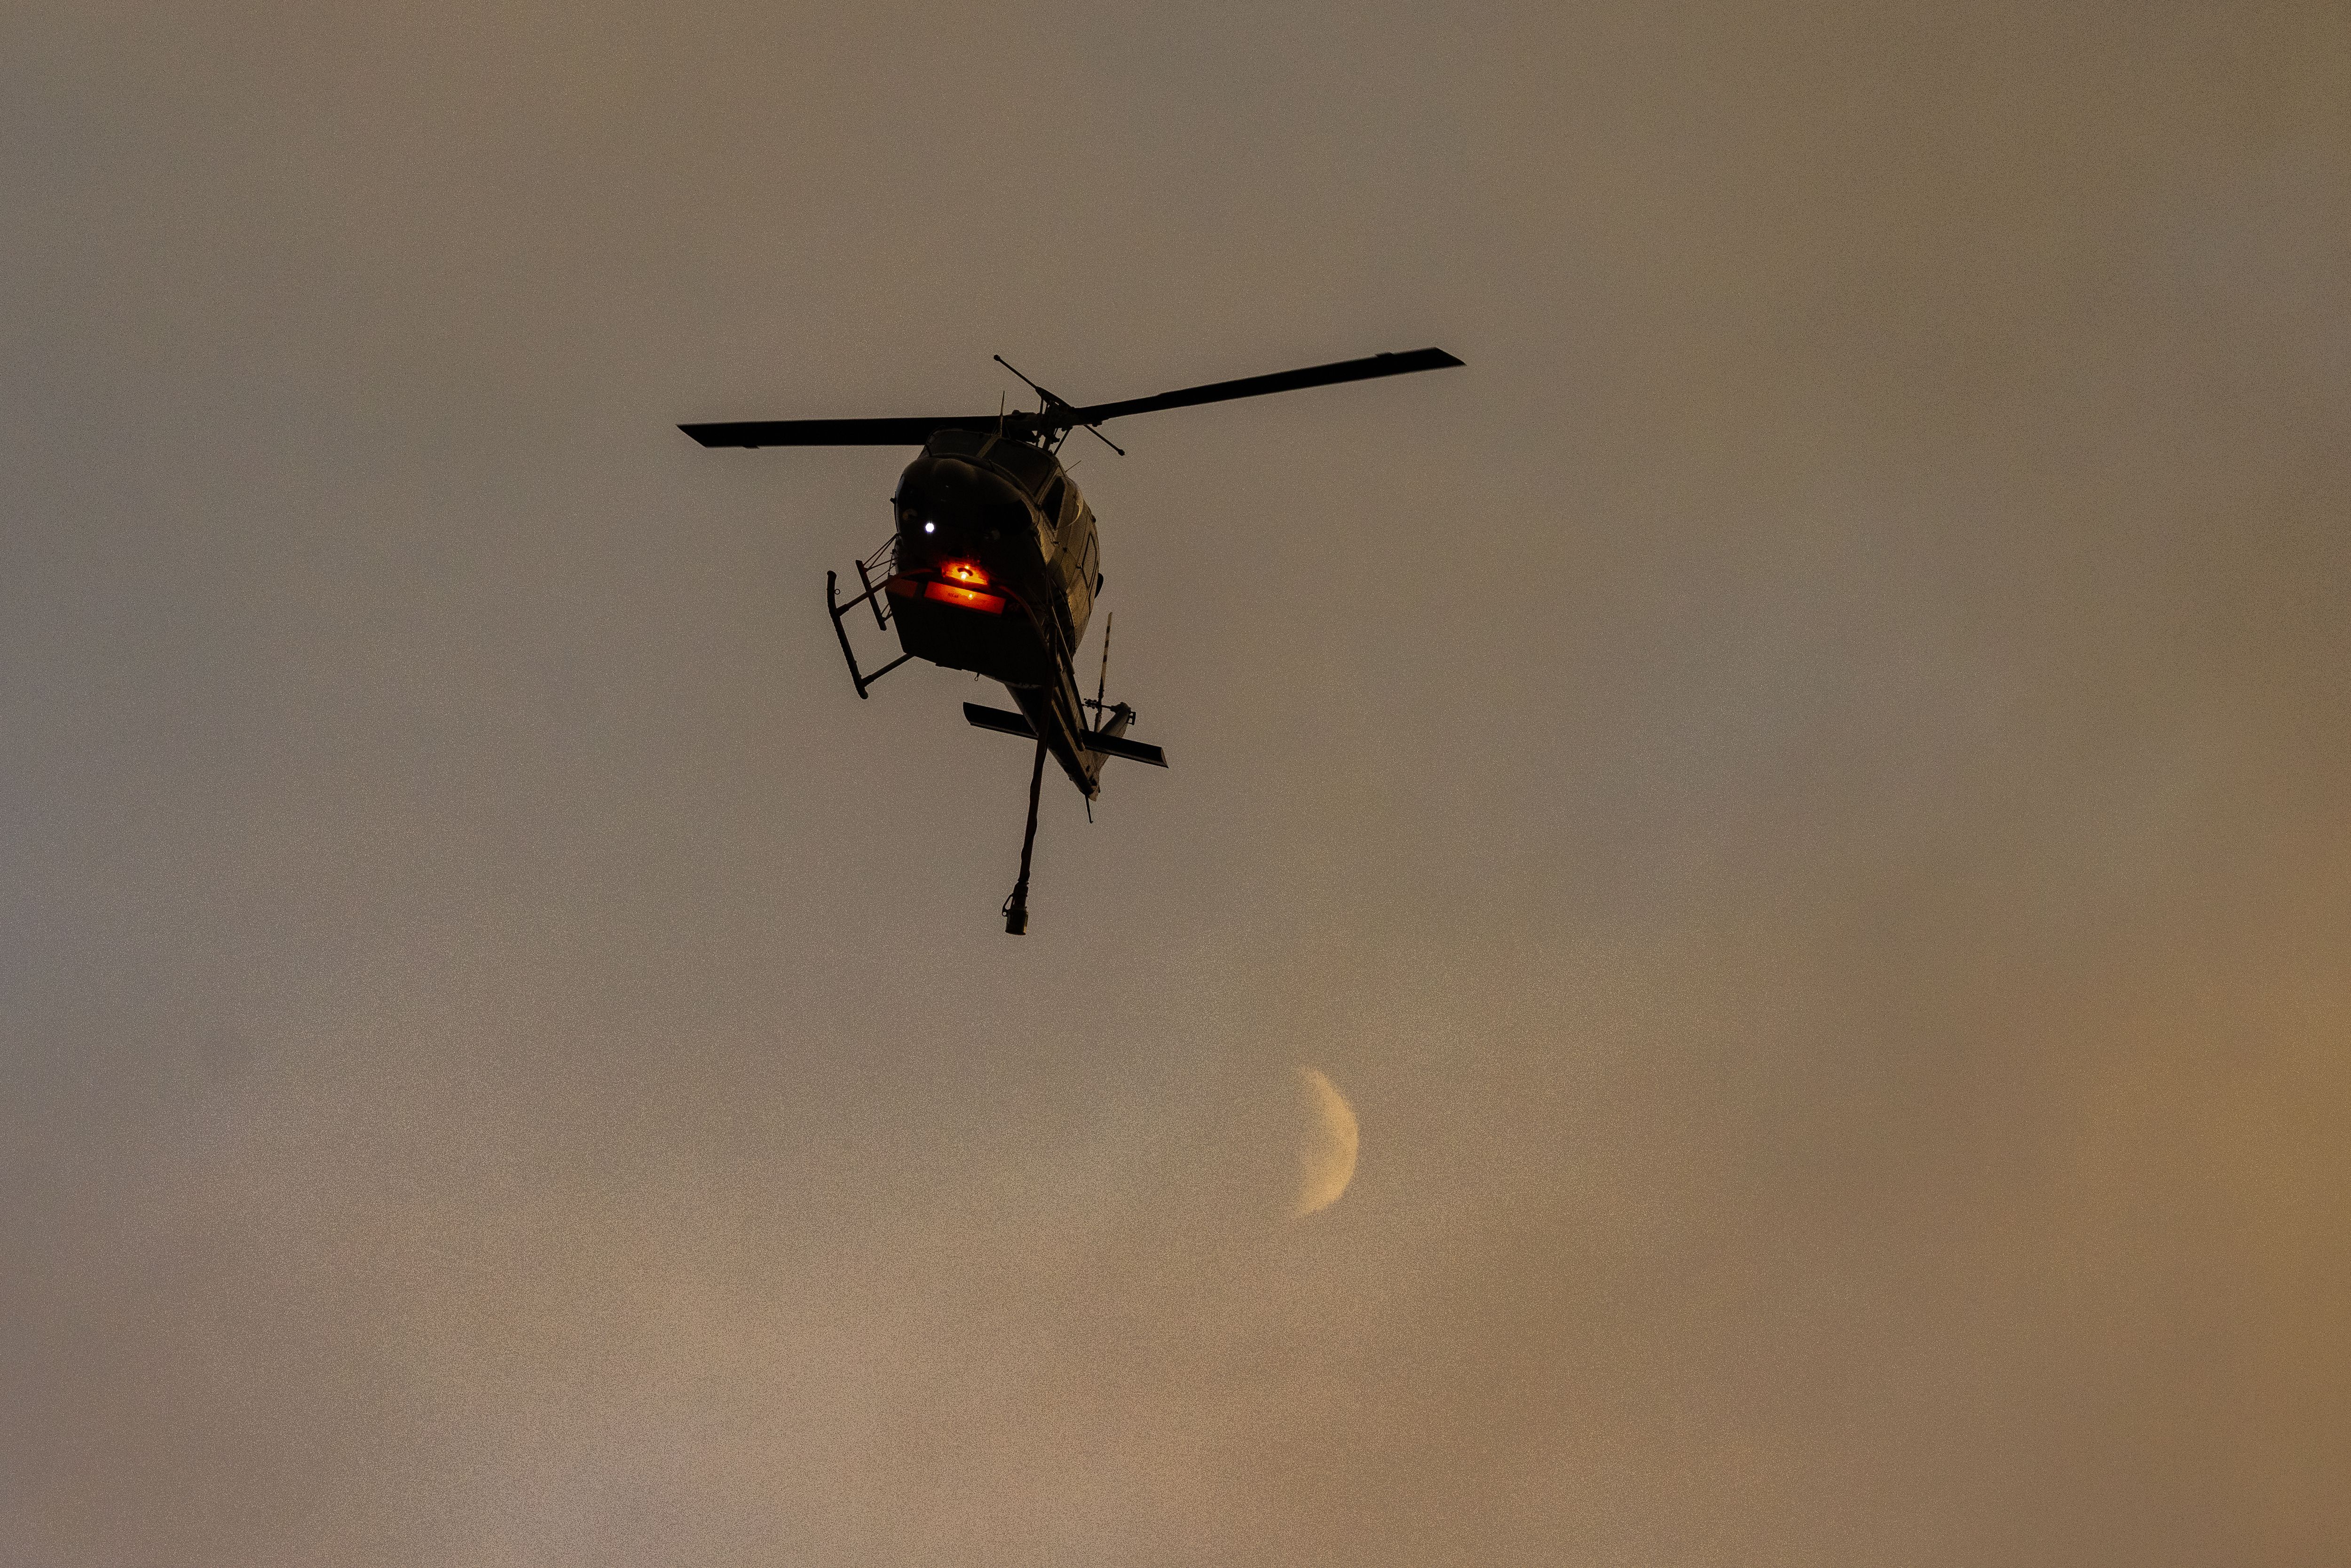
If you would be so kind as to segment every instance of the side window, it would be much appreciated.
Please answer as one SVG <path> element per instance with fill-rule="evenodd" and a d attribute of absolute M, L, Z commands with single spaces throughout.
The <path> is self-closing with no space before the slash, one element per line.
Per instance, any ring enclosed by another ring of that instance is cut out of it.
<path fill-rule="evenodd" d="M 1059 535 L 1062 521 L 1061 515 L 1066 494 L 1066 486 L 1062 477 L 1056 476 L 1046 488 L 1040 504 L 1049 529 Z"/>

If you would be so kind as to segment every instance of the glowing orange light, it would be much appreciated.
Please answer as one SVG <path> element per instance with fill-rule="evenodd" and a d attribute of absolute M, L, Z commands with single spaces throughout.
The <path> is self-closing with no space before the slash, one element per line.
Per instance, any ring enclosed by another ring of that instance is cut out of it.
<path fill-rule="evenodd" d="M 946 576 L 964 583 L 979 586 L 987 586 L 989 579 L 983 570 L 974 563 L 964 561 L 951 561 L 944 564 L 941 570 Z"/>
<path fill-rule="evenodd" d="M 1006 601 L 1003 598 L 939 582 L 926 585 L 925 598 L 992 613 L 1002 613 Z"/>

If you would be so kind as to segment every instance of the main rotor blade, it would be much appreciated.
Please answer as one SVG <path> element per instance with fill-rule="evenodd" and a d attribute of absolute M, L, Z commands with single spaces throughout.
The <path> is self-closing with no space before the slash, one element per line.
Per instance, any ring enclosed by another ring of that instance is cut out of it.
<path fill-rule="evenodd" d="M 1032 440 L 1036 434 L 1092 425 L 1123 416 L 1416 371 L 1461 366 L 1464 362 L 1441 350 L 1433 348 L 1384 355 L 1179 390 L 1154 396 L 1075 408 L 1055 402 L 1038 413 L 989 416 L 763 421 L 684 424 L 678 428 L 706 448 L 810 445 L 922 445 L 939 429 L 1004 430 Z"/>
<path fill-rule="evenodd" d="M 939 429 L 993 429 L 998 416 L 970 417 L 828 419 L 694 423 L 678 427 L 705 448 L 842 444 L 923 445 Z"/>
<path fill-rule="evenodd" d="M 1152 396 L 1080 408 L 1050 410 L 1053 422 L 1088 425 L 1132 414 L 1174 409 L 1354 381 L 1463 365 L 1463 361 L 1438 349 L 1431 348 L 1402 353 L 1384 353 L 1363 359 L 1189 388 Z"/>

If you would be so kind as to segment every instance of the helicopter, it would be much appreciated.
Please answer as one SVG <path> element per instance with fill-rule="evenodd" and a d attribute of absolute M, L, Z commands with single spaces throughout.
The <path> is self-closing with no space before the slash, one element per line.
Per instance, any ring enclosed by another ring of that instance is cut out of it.
<path fill-rule="evenodd" d="M 1040 409 L 983 416 L 820 419 L 688 423 L 677 427 L 705 448 L 828 445 L 920 445 L 893 495 L 893 533 L 854 566 L 862 593 L 842 601 L 838 572 L 827 571 L 828 611 L 858 695 L 914 658 L 1001 682 L 1015 705 L 1013 711 L 965 703 L 969 724 L 1036 742 L 1018 882 L 1001 907 L 1008 935 L 1026 935 L 1031 864 L 1044 766 L 1050 755 L 1085 799 L 1090 819 L 1105 762 L 1115 758 L 1165 768 L 1165 751 L 1127 736 L 1137 713 L 1127 703 L 1104 704 L 1111 627 L 1106 623 L 1095 698 L 1083 698 L 1075 659 L 1102 584 L 1096 518 L 1058 457 L 1071 433 L 1083 428 L 1121 456 L 1126 455 L 1098 428 L 1111 419 L 1464 364 L 1451 354 L 1432 347 L 1236 380 L 1101 404 L 1073 405 L 995 356 L 1038 395 Z M 867 606 L 881 631 L 895 627 L 902 653 L 868 675 L 860 666 L 842 620 Z"/>

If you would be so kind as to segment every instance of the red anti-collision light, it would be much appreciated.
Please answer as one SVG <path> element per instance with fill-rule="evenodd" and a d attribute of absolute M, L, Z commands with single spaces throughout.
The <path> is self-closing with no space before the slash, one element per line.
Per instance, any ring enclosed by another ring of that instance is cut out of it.
<path fill-rule="evenodd" d="M 1001 614 L 1007 602 L 1003 598 L 942 582 L 933 582 L 925 586 L 925 598 L 957 605 L 993 614 Z"/>

